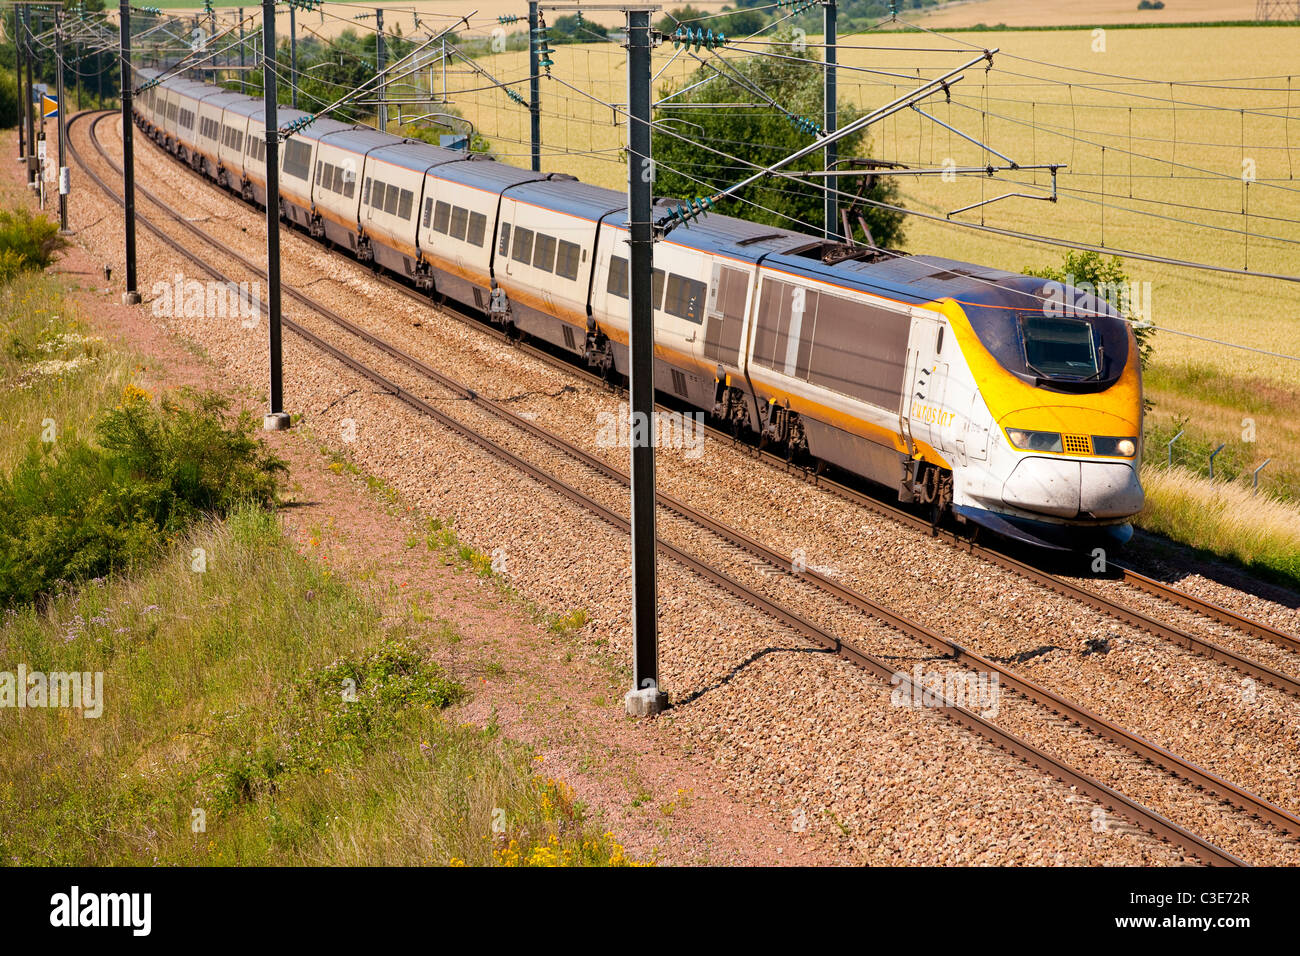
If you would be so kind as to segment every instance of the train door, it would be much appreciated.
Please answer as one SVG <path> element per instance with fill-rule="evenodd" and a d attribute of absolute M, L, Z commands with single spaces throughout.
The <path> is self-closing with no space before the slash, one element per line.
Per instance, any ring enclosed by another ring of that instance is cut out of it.
<path fill-rule="evenodd" d="M 372 195 L 375 188 L 375 183 L 373 179 L 373 164 L 367 162 L 366 166 L 359 213 L 359 219 L 363 227 L 368 233 L 373 218 Z"/>
<path fill-rule="evenodd" d="M 703 334 L 708 288 L 706 283 L 675 271 L 654 268 L 652 289 L 655 311 L 654 319 L 656 342 L 678 355 L 696 361 L 703 347 Z"/>
<path fill-rule="evenodd" d="M 740 352 L 752 274 L 748 271 L 715 262 L 708 297 L 703 347 L 704 359 L 728 369 L 738 369 L 740 364 Z"/>
<path fill-rule="evenodd" d="M 990 427 L 992 423 L 991 416 L 979 391 L 975 390 L 973 394 L 968 418 L 965 424 L 964 442 L 966 455 L 973 460 L 982 461 L 987 460 L 987 455 Z"/>
<path fill-rule="evenodd" d="M 912 437 L 925 442 L 950 459 L 956 451 L 955 415 L 946 406 L 949 366 L 942 358 L 942 341 L 944 334 L 944 324 L 927 313 L 914 314 L 912 341 L 914 345 L 914 357 L 910 383 L 909 413 Z"/>

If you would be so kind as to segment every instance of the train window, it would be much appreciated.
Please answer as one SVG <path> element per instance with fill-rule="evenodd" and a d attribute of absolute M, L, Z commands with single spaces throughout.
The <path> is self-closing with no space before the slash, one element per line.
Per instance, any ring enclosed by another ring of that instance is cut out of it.
<path fill-rule="evenodd" d="M 433 221 L 433 227 L 436 232 L 446 234 L 449 229 L 450 214 L 451 208 L 448 202 L 438 201 L 435 206 Z"/>
<path fill-rule="evenodd" d="M 709 309 L 709 319 L 705 337 L 704 355 L 706 359 L 734 364 L 738 361 L 740 343 L 745 314 L 750 277 L 745 271 L 725 266 L 717 266 L 716 270 L 717 278 L 716 300 Z"/>
<path fill-rule="evenodd" d="M 531 260 L 534 235 L 533 231 L 525 228 L 517 228 L 515 233 L 512 250 L 512 259 L 526 264 Z"/>
<path fill-rule="evenodd" d="M 372 188 L 372 180 L 368 176 L 365 180 L 364 185 L 362 203 L 363 206 L 368 206 L 370 203 L 370 199 Z"/>
<path fill-rule="evenodd" d="M 534 267 L 549 272 L 553 271 L 555 262 L 556 240 L 552 237 L 542 234 L 537 234 L 532 263 Z"/>
<path fill-rule="evenodd" d="M 938 330 L 936 342 L 936 355 L 941 354 L 943 345 L 945 327 L 941 325 Z"/>
<path fill-rule="evenodd" d="M 464 240 L 466 233 L 468 222 L 468 211 L 462 207 L 453 207 L 451 214 L 449 233 L 451 237 L 460 240 Z"/>
<path fill-rule="evenodd" d="M 385 198 L 384 209 L 385 213 L 391 215 L 396 215 L 400 207 L 401 192 L 400 188 L 393 184 L 389 184 Z M 407 211 L 409 217 L 409 204 Z"/>
<path fill-rule="evenodd" d="M 232 137 L 233 149 L 237 152 L 242 152 L 244 134 L 237 130 L 232 130 Z"/>
<path fill-rule="evenodd" d="M 336 186 L 340 175 L 342 179 L 342 190 L 346 198 L 353 198 L 355 193 L 356 175 L 353 170 L 336 167 Z"/>
<path fill-rule="evenodd" d="M 471 212 L 469 219 L 466 240 L 476 246 L 482 246 L 484 241 L 486 226 L 486 218 L 484 214 L 476 212 Z"/>
<path fill-rule="evenodd" d="M 610 270 L 607 285 L 607 293 L 623 298 L 629 298 L 629 283 L 628 260 L 614 255 L 610 262 Z"/>
<path fill-rule="evenodd" d="M 1080 319 L 1026 315 L 1020 320 L 1026 363 L 1030 369 L 1047 378 L 1056 376 L 1090 378 L 1099 374 L 1098 356 L 1091 323 Z"/>
<path fill-rule="evenodd" d="M 387 189 L 387 185 L 381 181 L 375 179 L 371 197 L 370 206 L 374 209 L 382 211 L 384 205 Z"/>
<path fill-rule="evenodd" d="M 509 248 L 511 233 L 511 226 L 507 223 L 502 223 L 501 226 L 499 246 L 497 255 L 501 256 L 505 256 Z"/>
<path fill-rule="evenodd" d="M 404 220 L 410 220 L 413 202 L 413 195 L 412 191 L 405 189 L 401 189 L 398 208 L 398 216 Z"/>
<path fill-rule="evenodd" d="M 422 222 L 422 226 L 427 229 L 429 227 L 432 213 L 433 199 L 430 197 L 425 199 Z"/>
<path fill-rule="evenodd" d="M 556 274 L 566 279 L 577 280 L 579 267 L 579 247 L 576 243 L 560 240 L 558 248 L 555 269 Z"/>
<path fill-rule="evenodd" d="M 818 315 L 819 296 L 816 292 L 784 282 L 768 280 L 763 283 L 755 340 L 754 362 L 785 374 L 808 378 L 809 357 L 813 344 L 813 331 Z"/>
<path fill-rule="evenodd" d="M 893 411 L 898 409 L 902 391 L 911 321 L 909 315 L 827 294 L 820 297 L 810 361 L 809 381 Z"/>
<path fill-rule="evenodd" d="M 300 140 L 290 140 L 286 145 L 285 150 L 283 168 L 285 175 L 304 180 L 308 179 L 310 170 L 311 156 L 311 148 L 309 144 Z"/>
<path fill-rule="evenodd" d="M 706 288 L 705 283 L 670 273 L 667 282 L 667 292 L 664 308 L 668 313 L 695 323 L 702 323 L 703 301 Z"/>
<path fill-rule="evenodd" d="M 318 160 L 315 169 L 315 176 L 314 183 L 317 185 L 321 184 L 323 163 Z"/>
<path fill-rule="evenodd" d="M 652 276 L 653 280 L 652 285 L 652 308 L 655 310 L 662 310 L 665 281 L 665 274 L 663 270 L 658 269 L 654 269 Z"/>

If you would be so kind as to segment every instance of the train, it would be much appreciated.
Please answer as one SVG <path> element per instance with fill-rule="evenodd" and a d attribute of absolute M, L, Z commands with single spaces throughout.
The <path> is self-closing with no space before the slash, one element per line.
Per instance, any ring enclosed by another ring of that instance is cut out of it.
<path fill-rule="evenodd" d="M 1145 500 L 1140 478 L 1143 401 L 1139 350 L 1130 324 L 1103 299 L 1043 279 L 931 255 L 915 255 L 844 243 L 713 213 L 666 233 L 653 247 L 656 391 L 810 467 L 832 466 L 887 488 L 924 512 L 1046 549 L 1076 552 L 1099 541 L 1124 543 Z M 548 344 L 607 375 L 626 374 L 630 354 L 627 195 L 588 184 L 566 174 L 529 171 L 493 159 L 285 108 L 277 113 L 282 130 L 278 197 L 267 197 L 263 100 L 146 68 L 133 107 L 135 123 L 158 144 L 217 184 L 259 205 L 277 201 L 281 218 L 346 253 Z M 681 203 L 656 198 L 656 216 L 667 218 Z"/>

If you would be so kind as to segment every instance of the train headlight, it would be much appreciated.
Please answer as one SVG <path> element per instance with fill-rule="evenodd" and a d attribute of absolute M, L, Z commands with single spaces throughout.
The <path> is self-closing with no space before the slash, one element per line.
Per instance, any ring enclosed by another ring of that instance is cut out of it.
<path fill-rule="evenodd" d="M 1006 433 L 1012 445 L 1019 449 L 1029 451 L 1043 451 L 1060 453 L 1062 449 L 1062 437 L 1060 433 L 1056 433 L 1015 429 L 1007 429 Z"/>
<path fill-rule="evenodd" d="M 1110 437 L 1092 436 L 1094 453 L 1101 456 L 1109 456 L 1131 458 L 1135 456 L 1137 449 L 1136 439 L 1124 437 Z"/>

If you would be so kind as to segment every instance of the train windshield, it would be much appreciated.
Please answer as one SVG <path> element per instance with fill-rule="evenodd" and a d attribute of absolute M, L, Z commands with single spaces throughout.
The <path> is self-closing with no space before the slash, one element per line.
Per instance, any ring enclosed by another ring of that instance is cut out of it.
<path fill-rule="evenodd" d="M 1021 317 L 1021 328 L 1025 359 L 1029 368 L 1048 379 L 1064 378 L 1091 379 L 1100 373 L 1098 351 L 1094 340 L 1093 327 L 1089 322 L 1077 319 L 1036 315 Z"/>

